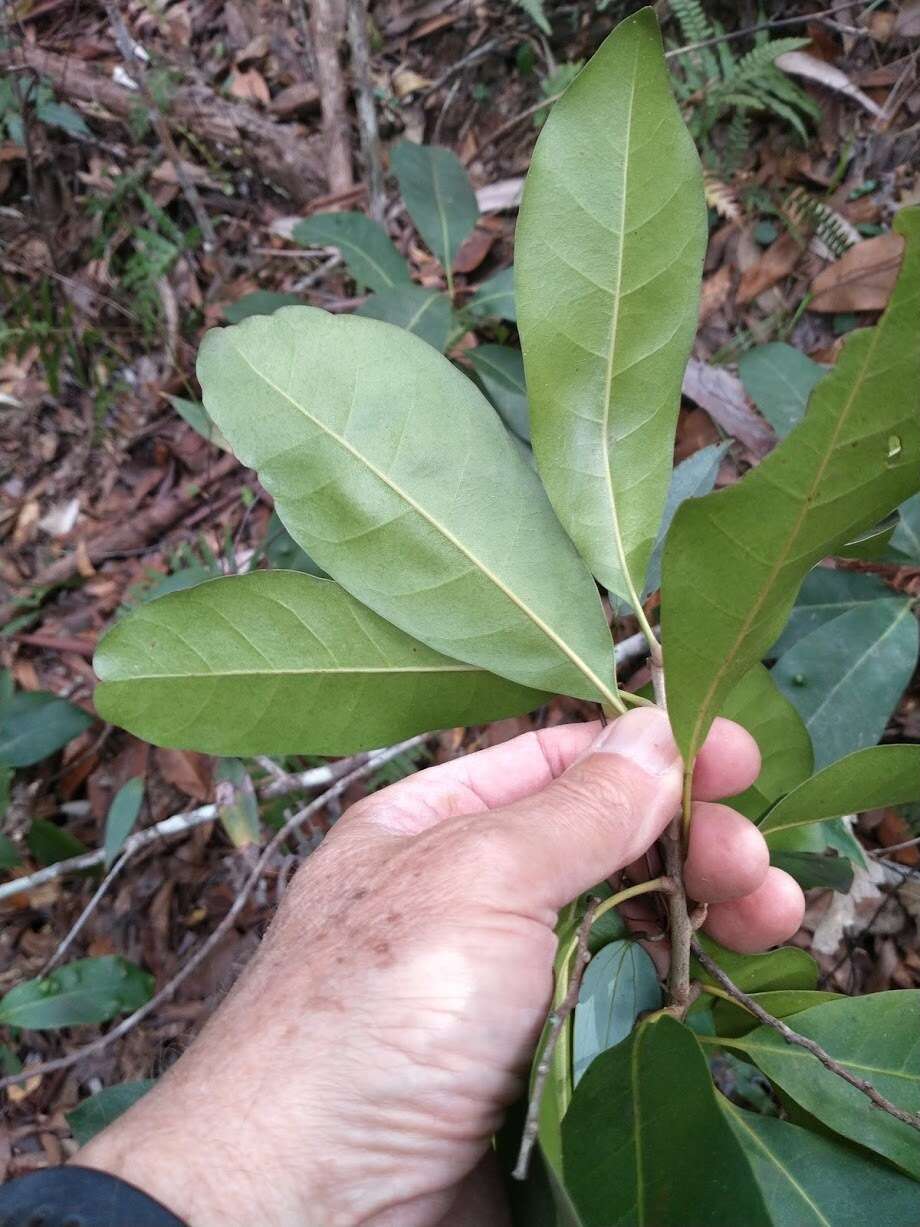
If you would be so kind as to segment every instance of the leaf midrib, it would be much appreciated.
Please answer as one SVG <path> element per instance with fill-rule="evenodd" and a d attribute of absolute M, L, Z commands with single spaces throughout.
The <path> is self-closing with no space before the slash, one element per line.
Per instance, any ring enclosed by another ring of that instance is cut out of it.
<path fill-rule="evenodd" d="M 744 1119 L 734 1104 L 726 1098 L 721 1106 L 727 1111 L 731 1112 L 737 1123 L 750 1137 L 755 1145 L 766 1155 L 768 1159 L 782 1174 L 815 1214 L 817 1218 L 824 1227 L 833 1227 L 832 1223 L 822 1212 L 819 1207 L 803 1187 L 794 1177 L 790 1169 L 783 1164 L 778 1157 Z"/>
<path fill-rule="evenodd" d="M 591 683 L 605 699 L 615 707 L 619 706 L 615 696 L 584 660 L 533 610 L 505 584 L 444 525 L 423 508 L 410 494 L 394 482 L 345 438 L 330 428 L 252 364 L 247 355 L 237 348 L 236 352 L 257 378 L 263 381 L 326 435 L 361 463 L 383 484 L 399 497 L 461 554 L 533 623 Z"/>
<path fill-rule="evenodd" d="M 728 1047 L 735 1047 L 749 1053 L 755 1051 L 773 1053 L 780 1053 L 784 1056 L 792 1058 L 817 1060 L 813 1053 L 797 1045 L 783 1043 L 772 1044 L 761 1042 L 753 1042 L 748 1039 L 734 1039 L 723 1036 L 696 1036 L 702 1043 Z M 904 1069 L 892 1069 L 876 1067 L 837 1057 L 838 1062 L 846 1069 L 860 1073 L 879 1075 L 900 1079 L 907 1082 L 920 1083 L 920 1074 L 913 1074 Z"/>
<path fill-rule="evenodd" d="M 492 676 L 488 671 L 477 666 L 461 664 L 451 666 L 359 667 L 314 668 L 295 669 L 286 667 L 274 669 L 266 667 L 246 670 L 227 670 L 219 669 L 209 672 L 155 673 L 133 674 L 129 677 L 103 679 L 103 684 L 156 680 L 189 680 L 201 678 L 212 679 L 226 677 L 264 677 L 330 675 L 373 675 L 412 674 L 475 673 Z"/>

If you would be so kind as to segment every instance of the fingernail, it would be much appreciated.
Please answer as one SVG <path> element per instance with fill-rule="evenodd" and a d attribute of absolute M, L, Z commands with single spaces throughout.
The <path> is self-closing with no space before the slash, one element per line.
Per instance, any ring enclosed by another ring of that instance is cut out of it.
<path fill-rule="evenodd" d="M 650 775 L 657 776 L 663 775 L 680 763 L 680 753 L 673 737 L 667 717 L 663 711 L 645 708 L 628 712 L 604 728 L 588 753 L 614 753 L 630 760 Z"/>

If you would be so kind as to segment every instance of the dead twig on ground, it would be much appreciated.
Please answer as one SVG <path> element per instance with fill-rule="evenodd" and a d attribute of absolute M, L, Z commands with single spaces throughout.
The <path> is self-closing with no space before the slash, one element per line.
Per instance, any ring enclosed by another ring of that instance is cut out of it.
<path fill-rule="evenodd" d="M 346 27 L 345 0 L 310 0 L 310 26 L 320 98 L 327 178 L 330 193 L 349 192 L 354 186 L 350 124 L 347 106 L 347 91 L 340 60 L 340 49 Z"/>
<path fill-rule="evenodd" d="M 368 23 L 367 0 L 347 0 L 348 35 L 351 51 L 351 66 L 362 155 L 368 187 L 369 213 L 374 220 L 382 223 L 385 217 L 386 199 L 376 107 L 370 69 L 370 53 L 367 27 Z"/>

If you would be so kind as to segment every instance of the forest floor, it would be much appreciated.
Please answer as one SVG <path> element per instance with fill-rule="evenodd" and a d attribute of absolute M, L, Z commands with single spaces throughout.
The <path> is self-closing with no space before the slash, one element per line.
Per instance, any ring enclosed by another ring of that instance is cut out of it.
<path fill-rule="evenodd" d="M 449 147 L 465 163 L 483 214 L 454 267 L 459 301 L 512 260 L 516 209 L 544 103 L 634 3 L 546 2 L 550 34 L 506 0 L 377 0 L 371 11 L 369 64 L 338 20 L 344 3 L 315 3 L 308 23 L 297 0 L 179 0 L 158 4 L 17 0 L 0 31 L 0 462 L 0 652 L 18 690 L 54 692 L 93 715 L 93 647 L 121 609 L 194 579 L 242 569 L 278 545 L 270 500 L 254 478 L 179 415 L 169 397 L 198 401 L 193 362 L 202 334 L 253 292 L 283 293 L 331 311 L 351 311 L 363 298 L 335 253 L 298 246 L 290 236 L 296 220 L 330 208 L 378 209 L 419 284 L 439 286 L 442 276 L 387 178 L 382 193 L 370 181 L 353 94 L 365 72 L 376 99 L 382 160 L 401 137 Z M 773 114 L 755 115 L 750 141 L 739 152 L 728 113 L 710 127 L 703 148 L 713 214 L 698 333 L 679 424 L 676 459 L 729 436 L 737 441 L 722 463 L 717 484 L 730 485 L 771 447 L 773 434 L 746 396 L 734 364 L 751 345 L 784 338 L 819 362 L 832 363 L 846 331 L 875 320 L 890 294 L 898 258 L 888 229 L 895 209 L 920 200 L 920 3 L 767 4 L 771 37 L 802 36 L 811 74 L 797 78 L 815 105 L 803 139 Z M 437 735 L 351 787 L 264 867 L 232 922 L 216 934 L 258 859 L 260 843 L 231 838 L 232 824 L 209 820 L 143 846 L 104 892 L 68 950 L 68 958 L 120 954 L 154 974 L 158 1004 L 137 1025 L 82 1057 L 78 1050 L 112 1030 L 93 1026 L 0 1036 L 0 1073 L 61 1057 L 60 1067 L 12 1086 L 0 1125 L 0 1178 L 59 1161 L 75 1147 L 65 1113 L 100 1087 L 155 1076 L 176 1058 L 255 946 L 293 867 L 351 799 L 417 766 L 498 742 L 539 723 L 594 717 L 590 705 L 559 699 L 536 715 Z M 215 760 L 190 752 L 157 749 L 96 719 L 62 750 L 1 779 L 2 882 L 23 879 L 26 888 L 0 899 L 0 993 L 43 972 L 100 883 L 93 871 L 31 882 L 40 866 L 101 846 L 112 798 L 129 779 L 144 779 L 140 829 L 215 801 Z M 909 848 L 857 872 L 851 895 L 814 891 L 798 943 L 814 951 L 829 985 L 847 993 L 920 985 L 920 851 Z M 857 834 L 869 850 L 912 838 L 911 816 L 892 811 L 862 815 Z M 747 50 L 759 17 L 753 2 L 704 6 Z M 892 739 L 920 741 L 920 680 L 916 676 L 889 724 Z M 920 570 L 894 563 L 861 562 L 897 591 L 920 594 Z M 294 790 L 263 806 L 261 840 L 312 793 Z M 458 361 L 481 340 L 514 341 L 513 325 L 493 322 L 459 339 L 452 353 Z M 669 47 L 687 42 L 664 2 L 658 5 Z M 208 942 L 206 957 L 172 993 L 166 987 Z M 263 794 L 279 768 L 249 764 Z M 640 657 L 624 673 L 632 689 L 647 681 Z M 798 211 L 812 223 L 804 238 L 785 223 Z M 682 103 L 689 113 L 706 101 L 691 94 Z M 287 772 L 317 765 L 286 759 Z"/>

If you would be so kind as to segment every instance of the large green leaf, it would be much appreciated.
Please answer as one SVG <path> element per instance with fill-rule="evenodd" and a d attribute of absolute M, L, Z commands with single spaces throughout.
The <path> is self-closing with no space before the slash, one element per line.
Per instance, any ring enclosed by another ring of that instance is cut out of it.
<path fill-rule="evenodd" d="M 19 691 L 7 702 L 0 717 L 0 766 L 23 767 L 36 763 L 54 753 L 92 725 L 93 717 L 66 700 L 51 693 L 38 691 Z"/>
<path fill-rule="evenodd" d="M 402 141 L 391 152 L 390 165 L 397 178 L 400 191 L 410 215 L 424 241 L 448 271 L 452 268 L 457 252 L 476 224 L 479 214 L 476 197 L 464 167 L 456 156 L 448 149 Z"/>
<path fill-rule="evenodd" d="M 153 993 L 154 977 L 118 955 L 83 959 L 67 964 L 46 976 L 19 984 L 0 999 L 0 1025 L 15 1026 L 33 1030 L 41 1030 L 104 1022 L 124 1012 L 132 1011 L 145 1003 Z"/>
<path fill-rule="evenodd" d="M 739 373 L 747 393 L 773 427 L 778 437 L 783 439 L 804 417 L 809 397 L 814 387 L 826 372 L 825 368 L 785 342 L 773 342 L 748 350 L 739 361 Z"/>
<path fill-rule="evenodd" d="M 79 1146 L 83 1146 L 120 1116 L 153 1087 L 154 1079 L 147 1079 L 138 1081 L 122 1083 L 107 1087 L 79 1103 L 76 1108 L 66 1114 L 66 1119 Z"/>
<path fill-rule="evenodd" d="M 920 562 L 920 493 L 903 503 L 899 509 L 899 522 L 891 538 L 891 544 L 913 561 Z"/>
<path fill-rule="evenodd" d="M 818 967 L 813 957 L 804 950 L 789 946 L 759 954 L 745 955 L 724 949 L 704 934 L 699 934 L 698 939 L 702 947 L 737 986 L 749 993 L 777 990 L 815 990 L 818 978 Z M 701 966 L 694 964 L 694 976 L 707 984 L 717 983 Z"/>
<path fill-rule="evenodd" d="M 915 1181 L 873 1161 L 859 1151 L 785 1121 L 742 1110 L 723 1098 L 719 1102 L 746 1154 L 774 1223 L 783 1227 L 864 1227 L 871 1216 L 890 1227 L 907 1227 L 920 1221 L 920 1187 Z"/>
<path fill-rule="evenodd" d="M 825 1002 L 838 999 L 840 995 L 833 992 L 815 990 L 787 989 L 762 992 L 753 994 L 753 999 L 775 1018 L 785 1019 Z M 712 1017 L 717 1035 L 735 1037 L 747 1034 L 761 1025 L 756 1016 L 734 1001 L 717 1000 L 713 1006 Z"/>
<path fill-rule="evenodd" d="M 641 586 L 657 534 L 672 468 L 672 447 L 684 368 L 696 326 L 699 285 L 707 233 L 700 162 L 672 95 L 654 14 L 648 8 L 620 23 L 554 107 L 539 137 L 527 178 L 517 231 L 515 260 L 517 311 L 531 404 L 535 455 L 549 495 L 568 533 L 603 585 L 625 599 Z"/>
<path fill-rule="evenodd" d="M 760 824 L 763 833 L 793 829 L 848 814 L 920 800 L 920 745 L 903 745 L 870 746 L 837 760 L 797 786 L 773 807 Z"/>
<path fill-rule="evenodd" d="M 668 1016 L 641 1024 L 624 1042 L 597 1057 L 579 1084 L 563 1124 L 564 1181 L 586 1227 L 716 1227 L 742 1223 L 747 1227 L 766 1227 L 771 1221 L 742 1149 L 720 1109 L 705 1058 L 692 1032 Z"/>
<path fill-rule="evenodd" d="M 573 1054 L 573 1078 L 576 1085 L 599 1053 L 615 1046 L 628 1036 L 640 1014 L 662 1007 L 662 995 L 656 968 L 649 955 L 637 941 L 626 939 L 609 942 L 591 961 L 583 978 L 575 1011 L 572 1036 Z"/>
<path fill-rule="evenodd" d="M 865 603 L 807 635 L 779 658 L 771 673 L 777 686 L 797 709 L 810 733 L 814 749 L 815 767 L 819 769 L 857 749 L 877 744 L 916 667 L 920 642 L 920 627 L 907 599 Z"/>
<path fill-rule="evenodd" d="M 228 756 L 297 753 L 337 755 L 375 747 L 422 731 L 500 718 L 539 706 L 545 696 L 477 668 L 440 655 L 371 612 L 334 583 L 298 572 L 267 571 L 217 579 L 147 604 L 119 622 L 100 643 L 94 663 L 101 682 L 94 701 L 106 719 L 151 742 Z"/>
<path fill-rule="evenodd" d="M 453 315 L 449 299 L 444 293 L 414 285 L 400 285 L 370 296 L 357 310 L 357 315 L 390 323 L 418 336 L 441 353 L 446 349 L 453 321 Z"/>
<path fill-rule="evenodd" d="M 557 521 L 538 481 L 490 405 L 471 381 L 420 339 L 379 322 L 306 308 L 287 308 L 272 316 L 208 334 L 197 365 L 206 405 L 244 463 L 257 469 L 289 531 L 315 561 L 366 606 L 439 651 L 534 687 L 615 702 L 611 640 L 595 585 Z"/>
<path fill-rule="evenodd" d="M 354 280 L 360 285 L 376 291 L 383 291 L 397 286 L 410 284 L 411 278 L 409 268 L 381 225 L 363 213 L 357 212 L 315 214 L 298 223 L 293 230 L 294 240 L 304 246 L 333 246 L 339 249 Z"/>
<path fill-rule="evenodd" d="M 762 766 L 758 778 L 749 789 L 730 800 L 731 805 L 750 818 L 759 818 L 769 805 L 809 776 L 813 766 L 813 751 L 808 731 L 794 706 L 777 688 L 768 670 L 758 663 L 729 694 L 720 714 L 741 724 L 755 739 L 761 752 Z"/>
<path fill-rule="evenodd" d="M 801 638 L 841 615 L 866 602 L 894 598 L 894 592 L 876 576 L 854 571 L 835 570 L 825 567 L 818 567 L 805 578 L 786 626 L 776 643 L 769 651 L 768 655 L 775 658 L 783 654 Z"/>
<path fill-rule="evenodd" d="M 647 568 L 643 590 L 643 598 L 660 587 L 661 577 L 661 557 L 667 533 L 679 506 L 688 498 L 701 496 L 710 492 L 714 485 L 721 461 L 730 446 L 730 440 L 702 448 L 688 457 L 675 467 L 672 473 L 654 549 Z"/>
<path fill-rule="evenodd" d="M 530 442 L 530 422 L 522 356 L 519 350 L 506 346 L 484 344 L 469 350 L 469 357 L 487 395 L 510 430 L 525 442 Z"/>
<path fill-rule="evenodd" d="M 499 318 L 514 322 L 517 318 L 514 291 L 514 269 L 510 267 L 502 270 L 480 285 L 466 306 L 466 312 L 475 319 Z"/>
<path fill-rule="evenodd" d="M 867 1080 L 885 1097 L 902 1109 L 920 1113 L 920 1046 L 917 1039 L 917 1021 L 920 1016 L 920 990 L 900 990 L 829 1002 L 796 1015 L 794 1031 L 817 1042 L 840 1064 L 858 1079 Z M 762 1026 L 740 1039 L 712 1041 L 743 1050 L 761 1070 L 807 1111 L 832 1130 L 880 1154 L 915 1177 L 920 1178 L 920 1147 L 916 1130 L 873 1106 L 861 1092 L 827 1069 L 808 1050 L 789 1044 L 770 1026 Z"/>
<path fill-rule="evenodd" d="M 804 575 L 823 557 L 881 518 L 920 487 L 920 425 L 916 390 L 920 382 L 920 329 L 916 328 L 920 287 L 920 209 L 902 209 L 894 224 L 907 241 L 900 275 L 888 307 L 875 328 L 851 333 L 834 368 L 814 389 L 806 417 L 765 460 L 733 487 L 682 504 L 669 534 L 663 564 L 662 621 L 671 723 L 685 759 L 693 760 L 728 692 L 777 640 Z"/>

